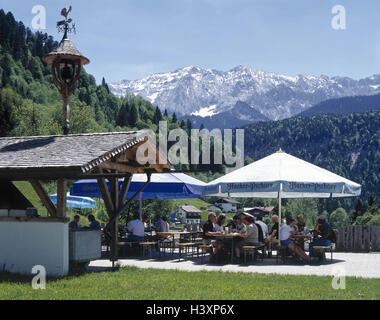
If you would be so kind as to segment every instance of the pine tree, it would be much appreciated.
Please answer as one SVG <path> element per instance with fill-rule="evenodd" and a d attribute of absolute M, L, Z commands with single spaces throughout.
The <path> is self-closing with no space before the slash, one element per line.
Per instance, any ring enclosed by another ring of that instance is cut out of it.
<path fill-rule="evenodd" d="M 153 119 L 153 123 L 157 125 L 160 123 L 158 122 L 162 120 L 162 115 L 160 110 L 157 106 L 155 112 Z"/>
<path fill-rule="evenodd" d="M 107 83 L 104 77 L 102 79 L 102 86 L 106 88 L 107 92 L 110 93 L 110 91 Z"/>
<path fill-rule="evenodd" d="M 164 114 L 165 117 L 168 117 L 168 114 L 167 109 L 165 109 Z"/>
<path fill-rule="evenodd" d="M 137 108 L 135 104 L 133 104 L 130 110 L 129 116 L 128 117 L 129 121 L 128 121 L 130 126 L 134 127 L 136 125 L 138 118 L 138 112 Z"/>
<path fill-rule="evenodd" d="M 177 123 L 178 119 L 177 121 L 177 118 L 175 111 L 172 116 L 172 123 Z"/>

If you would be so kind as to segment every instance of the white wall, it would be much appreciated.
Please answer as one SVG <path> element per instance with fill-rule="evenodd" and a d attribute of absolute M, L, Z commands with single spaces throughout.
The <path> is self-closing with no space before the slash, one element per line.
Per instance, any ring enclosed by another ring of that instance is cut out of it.
<path fill-rule="evenodd" d="M 69 269 L 69 253 L 68 224 L 62 222 L 0 221 L 0 271 L 4 270 L 12 273 L 31 274 L 32 266 L 39 265 L 45 266 L 47 276 L 63 276 L 67 274 Z"/>

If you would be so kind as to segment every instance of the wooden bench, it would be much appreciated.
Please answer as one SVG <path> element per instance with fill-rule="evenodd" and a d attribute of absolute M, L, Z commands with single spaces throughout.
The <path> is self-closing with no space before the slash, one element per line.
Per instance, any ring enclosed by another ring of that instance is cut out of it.
<path fill-rule="evenodd" d="M 327 260 L 326 259 L 326 254 L 325 256 L 326 251 L 330 251 L 331 255 L 331 263 L 333 259 L 333 246 L 331 245 L 329 246 L 313 246 L 314 249 L 320 252 L 321 252 L 323 261 Z"/>
<path fill-rule="evenodd" d="M 137 246 L 138 246 L 139 242 L 118 242 L 117 247 L 118 245 L 118 251 L 120 256 L 127 256 L 127 248 L 129 248 L 131 249 Z"/>
<path fill-rule="evenodd" d="M 197 246 L 198 250 L 197 252 L 198 254 L 198 258 L 199 256 L 199 248 L 201 251 L 201 263 L 203 263 L 203 259 L 209 251 L 210 252 L 212 253 L 213 249 L 213 245 L 209 244 L 210 245 L 201 244 Z"/>
<path fill-rule="evenodd" d="M 152 258 L 152 251 L 155 247 L 157 243 L 155 242 L 141 242 L 139 243 L 142 248 L 142 256 L 145 257 L 146 250 L 147 251 L 148 251 L 150 255 L 150 258 Z"/>
<path fill-rule="evenodd" d="M 158 242 L 159 256 L 161 256 L 161 252 L 163 252 L 164 258 L 166 254 L 166 249 L 168 249 L 172 256 L 174 253 L 174 240 L 166 239 L 163 240 L 159 240 Z"/>
<path fill-rule="evenodd" d="M 185 256 L 184 260 L 186 260 L 186 258 L 189 253 L 189 249 L 192 248 L 192 250 L 195 246 L 195 243 L 191 242 L 187 242 L 185 243 L 178 243 L 179 253 L 179 261 L 181 260 L 182 254 L 182 250 L 184 250 Z M 192 251 L 192 257 L 193 255 L 193 249 Z"/>
<path fill-rule="evenodd" d="M 242 249 L 244 256 L 244 263 L 248 262 L 247 261 L 247 255 L 249 259 L 249 257 L 252 257 L 252 260 L 255 261 L 256 259 L 256 255 L 259 249 L 260 250 L 264 250 L 265 246 L 266 245 L 251 245 L 249 246 L 243 246 Z M 263 256 L 262 254 L 261 259 L 263 262 Z"/>

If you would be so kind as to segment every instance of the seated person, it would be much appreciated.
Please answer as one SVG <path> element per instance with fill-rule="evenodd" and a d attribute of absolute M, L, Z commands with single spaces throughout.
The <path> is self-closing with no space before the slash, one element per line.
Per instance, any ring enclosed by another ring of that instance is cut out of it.
<path fill-rule="evenodd" d="M 259 242 L 259 232 L 258 228 L 255 224 L 254 222 L 255 220 L 253 216 L 247 213 L 245 213 L 241 214 L 242 218 L 241 217 L 242 222 L 246 225 L 246 232 L 244 233 L 240 233 L 239 235 L 242 239 L 242 241 L 239 241 L 235 249 L 235 252 L 237 260 L 240 260 L 240 255 L 242 245 L 243 246 L 256 245 L 260 245 L 264 244 Z"/>
<path fill-rule="evenodd" d="M 263 216 L 260 214 L 259 214 L 256 219 L 256 224 L 258 224 L 260 225 L 263 232 L 263 236 L 265 242 L 266 241 L 268 240 L 268 226 L 263 221 Z"/>
<path fill-rule="evenodd" d="M 156 214 L 155 216 L 155 220 L 156 222 L 154 226 L 155 231 L 158 232 L 169 232 L 169 224 L 164 221 L 159 214 Z"/>
<path fill-rule="evenodd" d="M 90 222 L 90 225 L 87 227 L 91 230 L 101 230 L 101 228 L 100 224 L 91 213 L 88 217 L 88 221 Z"/>
<path fill-rule="evenodd" d="M 127 238 L 125 242 L 142 242 L 144 241 L 145 231 L 144 224 L 148 219 L 148 217 L 144 215 L 142 222 L 139 218 L 139 214 L 135 213 L 132 220 L 127 224 L 127 229 L 130 233 Z"/>
<path fill-rule="evenodd" d="M 319 216 L 316 221 L 316 225 L 313 231 L 312 230 L 314 237 L 314 241 L 310 243 L 309 252 L 310 250 L 310 256 L 315 258 L 316 254 L 315 249 L 312 247 L 317 246 L 329 246 L 331 245 L 331 241 L 335 235 L 331 234 L 334 232 L 330 226 L 327 222 L 325 217 L 323 216 Z M 321 259 L 321 257 L 318 258 Z"/>
<path fill-rule="evenodd" d="M 266 224 L 262 221 L 262 215 L 258 215 L 260 216 L 257 216 L 255 223 L 258 228 L 259 232 L 259 242 L 264 243 L 267 247 L 268 239 L 267 237 L 268 233 L 268 228 Z"/>
<path fill-rule="evenodd" d="M 204 223 L 202 230 L 203 230 L 203 244 L 208 245 L 206 244 L 211 244 L 215 245 L 216 244 L 215 235 L 218 234 L 222 234 L 222 232 L 216 232 L 215 229 L 216 215 L 213 211 L 208 214 L 208 221 Z M 218 242 L 215 249 L 214 250 L 214 257 L 217 253 L 219 249 L 220 250 L 223 246 L 223 242 Z"/>
<path fill-rule="evenodd" d="M 296 227 L 297 231 L 301 234 L 307 235 L 308 232 L 307 232 L 308 230 L 306 227 L 305 220 L 304 222 L 304 218 L 301 214 L 297 216 L 297 220 Z M 300 238 L 297 242 L 297 243 L 304 251 L 304 239 L 302 238 Z M 306 231 L 307 233 L 305 233 Z"/>
<path fill-rule="evenodd" d="M 246 226 L 243 221 L 243 217 L 244 213 L 238 213 L 234 215 L 233 220 L 233 224 L 231 225 L 232 229 L 232 232 L 240 233 L 242 234 L 246 233 Z"/>
<path fill-rule="evenodd" d="M 68 226 L 70 230 L 77 230 L 81 229 L 81 227 L 79 223 L 80 218 L 79 215 L 75 215 L 73 221 L 70 222 Z"/>
<path fill-rule="evenodd" d="M 296 226 L 298 230 L 298 232 L 303 233 L 305 228 L 305 222 L 303 217 L 301 214 L 297 216 L 297 222 Z"/>
<path fill-rule="evenodd" d="M 310 263 L 310 257 L 306 255 L 304 251 L 297 245 L 295 243 L 291 242 L 290 237 L 295 234 L 297 233 L 297 232 L 295 228 L 295 220 L 291 217 L 287 219 L 287 223 L 281 227 L 279 235 L 281 245 L 284 246 L 288 247 L 291 251 L 295 252 L 299 257 L 308 263 Z"/>
<path fill-rule="evenodd" d="M 165 225 L 165 229 L 166 231 L 164 232 L 169 232 L 170 228 L 170 226 L 168 222 L 168 218 L 165 216 L 163 216 L 162 219 L 166 226 Z"/>
<path fill-rule="evenodd" d="M 271 256 L 271 252 L 273 245 L 274 244 L 278 244 L 279 242 L 279 218 L 277 215 L 273 215 L 271 219 L 273 223 L 273 225 L 270 233 L 270 237 L 268 243 L 268 256 Z"/>
<path fill-rule="evenodd" d="M 226 218 L 227 217 L 223 214 L 220 214 L 217 219 L 215 226 L 215 231 L 217 232 L 221 232 L 225 231 L 222 229 L 224 228 L 223 226 L 225 222 Z"/>

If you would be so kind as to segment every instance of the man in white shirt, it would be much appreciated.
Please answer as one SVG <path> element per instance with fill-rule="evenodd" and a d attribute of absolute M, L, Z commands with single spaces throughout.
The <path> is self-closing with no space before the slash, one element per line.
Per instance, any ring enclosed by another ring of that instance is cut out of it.
<path fill-rule="evenodd" d="M 127 228 L 130 233 L 131 233 L 128 237 L 126 241 L 129 242 L 143 242 L 144 240 L 144 234 L 145 230 L 144 227 L 144 222 L 146 221 L 141 221 L 138 214 L 135 214 L 132 220 L 127 224 Z M 143 219 L 144 220 L 145 216 Z"/>

